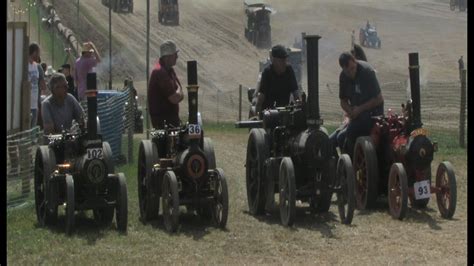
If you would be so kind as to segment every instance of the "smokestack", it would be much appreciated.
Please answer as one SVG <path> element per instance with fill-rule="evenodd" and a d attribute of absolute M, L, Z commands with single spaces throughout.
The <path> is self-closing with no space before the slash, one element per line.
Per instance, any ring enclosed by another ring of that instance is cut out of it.
<path fill-rule="evenodd" d="M 87 98 L 88 122 L 87 127 L 88 139 L 95 139 L 97 134 L 97 123 L 96 119 L 97 115 L 97 75 L 94 68 L 92 72 L 87 74 L 87 94 L 86 92 Z"/>
<path fill-rule="evenodd" d="M 319 99 L 319 79 L 318 60 L 319 62 L 318 53 L 318 41 L 321 37 L 318 35 L 307 35 L 303 38 L 306 40 L 307 70 L 307 76 L 308 80 L 307 84 L 308 88 L 307 115 L 307 125 L 310 127 L 318 127 L 323 124 L 320 118 Z"/>
<path fill-rule="evenodd" d="M 421 118 L 420 105 L 420 85 L 419 70 L 419 66 L 418 53 L 409 53 L 409 64 L 410 86 L 411 90 L 412 108 L 412 130 L 418 128 L 422 126 Z"/>
<path fill-rule="evenodd" d="M 190 124 L 197 124 L 198 122 L 197 116 L 198 110 L 198 91 L 197 68 L 197 63 L 194 59 L 194 61 L 187 61 L 187 69 L 188 87 L 187 85 L 188 93 L 188 104 L 189 120 L 188 120 Z"/>

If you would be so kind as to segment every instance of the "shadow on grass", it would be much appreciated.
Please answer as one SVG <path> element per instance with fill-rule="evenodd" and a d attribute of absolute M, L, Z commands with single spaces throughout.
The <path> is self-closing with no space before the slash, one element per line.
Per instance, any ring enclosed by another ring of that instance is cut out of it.
<path fill-rule="evenodd" d="M 335 224 L 340 224 L 339 216 L 330 211 L 326 212 L 318 213 L 313 213 L 310 207 L 306 206 L 297 206 L 293 225 L 290 227 L 285 227 L 289 230 L 298 231 L 299 228 L 320 232 L 324 237 L 329 238 L 340 239 L 334 235 L 333 230 L 335 228 Z M 260 222 L 264 222 L 270 225 L 275 225 L 279 226 L 284 227 L 281 223 L 280 215 L 278 207 L 274 207 L 272 211 L 263 215 L 253 216 L 247 209 L 242 212 L 247 215 L 251 216 L 255 218 Z M 355 227 L 355 225 L 346 225 L 350 227 Z"/>
<path fill-rule="evenodd" d="M 424 208 L 420 208 L 412 207 L 410 203 L 408 203 L 408 209 L 405 218 L 401 222 L 405 221 L 406 222 L 413 222 L 417 223 L 428 224 L 431 229 L 436 230 L 440 230 L 442 229 L 439 225 L 437 220 L 433 217 L 436 215 L 439 215 L 437 210 L 429 207 Z M 385 215 L 390 216 L 388 201 L 388 198 L 385 196 L 380 196 L 377 200 L 375 207 L 367 210 L 359 210 L 357 215 L 368 215 L 376 213 L 381 213 Z"/>
<path fill-rule="evenodd" d="M 87 216 L 86 212 L 76 212 L 75 217 L 75 222 L 72 234 L 71 233 L 70 237 L 74 237 L 81 238 L 86 240 L 88 245 L 95 245 L 96 241 L 104 237 L 106 232 L 112 230 L 117 230 L 115 222 L 115 218 L 110 225 L 105 225 L 98 222 L 94 220 L 94 218 Z M 56 234 L 61 234 L 66 235 L 66 216 L 63 214 L 59 214 L 56 223 L 52 225 L 44 227 Z M 35 227 L 38 228 L 42 227 L 36 222 Z M 126 235 L 128 233 L 119 233 L 122 235 Z"/>
<path fill-rule="evenodd" d="M 164 224 L 163 215 L 159 215 L 158 218 L 148 222 L 144 225 L 151 225 L 154 229 L 161 230 L 171 235 L 177 235 L 184 234 L 185 236 L 192 237 L 192 239 L 197 241 L 201 239 L 205 236 L 210 233 L 210 228 L 214 228 L 218 229 L 214 224 L 213 219 L 207 219 L 198 215 L 193 212 L 180 211 L 179 220 L 179 226 L 177 232 L 173 233 L 169 233 L 166 229 Z M 223 231 L 228 232 L 228 229 L 219 229 Z"/>

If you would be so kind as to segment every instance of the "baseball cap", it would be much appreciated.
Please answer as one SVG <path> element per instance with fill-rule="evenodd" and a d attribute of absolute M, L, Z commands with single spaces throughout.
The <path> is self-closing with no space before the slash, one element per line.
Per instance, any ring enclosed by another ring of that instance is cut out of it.
<path fill-rule="evenodd" d="M 274 45 L 276 46 L 272 47 L 271 52 L 272 57 L 279 58 L 284 59 L 282 58 L 287 58 L 289 55 L 287 50 L 284 46 L 280 45 Z"/>
<path fill-rule="evenodd" d="M 169 40 L 165 40 L 160 46 L 160 58 L 168 55 L 172 55 L 178 52 L 179 51 L 176 47 L 176 45 L 173 41 Z"/>
<path fill-rule="evenodd" d="M 94 50 L 91 44 L 87 43 L 83 43 L 82 50 L 82 52 L 94 52 Z"/>

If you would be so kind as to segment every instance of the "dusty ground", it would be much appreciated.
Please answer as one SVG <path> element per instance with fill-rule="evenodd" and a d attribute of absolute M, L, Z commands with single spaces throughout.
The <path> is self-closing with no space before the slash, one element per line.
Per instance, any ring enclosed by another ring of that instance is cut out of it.
<path fill-rule="evenodd" d="M 390 1 L 361 0 L 357 1 L 341 0 L 332 1 L 326 0 L 302 0 L 294 1 L 274 0 L 269 2 L 278 12 L 272 16 L 272 42 L 291 46 L 302 33 L 322 35 L 319 51 L 320 57 L 319 71 L 321 84 L 331 83 L 332 90 L 336 91 L 339 72 L 337 57 L 343 51 L 349 49 L 351 30 L 355 30 L 358 43 L 358 30 L 368 20 L 377 27 L 382 43 L 382 50 L 366 49 L 368 59 L 377 70 L 380 83 L 408 80 L 408 52 L 420 52 L 421 81 L 458 81 L 457 61 L 460 55 L 467 55 L 467 17 L 465 12 L 450 11 L 447 0 L 430 0 L 416 1 L 412 0 Z M 238 85 L 255 86 L 259 62 L 268 56 L 268 51 L 253 47 L 243 36 L 244 26 L 243 1 L 219 0 L 180 1 L 180 26 L 163 26 L 157 22 L 157 1 L 151 1 L 150 65 L 153 65 L 158 53 L 160 43 L 165 39 L 172 39 L 176 41 L 180 50 L 177 66 L 177 71 L 182 81 L 186 82 L 186 60 L 197 60 L 201 94 L 205 107 L 221 100 L 221 109 L 212 110 L 222 112 L 221 117 L 234 118 Z M 134 14 L 113 14 L 113 78 L 118 87 L 126 75 L 132 76 L 141 95 L 145 95 L 146 35 L 146 1 L 135 1 Z M 99 69 L 104 82 L 108 80 L 108 9 L 96 0 L 81 0 L 81 23 L 77 23 L 75 2 L 57 1 L 58 13 L 83 40 L 92 40 L 98 44 L 105 61 Z M 320 97 L 338 107 L 337 97 L 322 89 Z M 382 91 L 387 99 L 405 92 L 398 91 Z M 222 93 L 217 100 L 216 90 Z"/>
<path fill-rule="evenodd" d="M 388 214 L 383 199 L 378 210 L 365 213 L 357 212 L 352 225 L 345 226 L 338 224 L 337 209 L 333 206 L 328 214 L 313 216 L 300 209 L 294 228 L 290 229 L 280 226 L 277 212 L 269 217 L 256 218 L 248 215 L 245 185 L 244 160 L 247 135 L 232 133 L 212 135 L 216 151 L 217 165 L 223 167 L 229 179 L 231 207 L 227 233 L 217 230 L 205 231 L 200 235 L 185 226 L 179 236 L 168 236 L 161 232 L 162 228 L 151 230 L 149 226 L 138 225 L 131 230 L 118 255 L 111 250 L 110 254 L 121 257 L 128 262 L 152 263 L 156 261 L 209 264 L 272 264 L 277 263 L 296 264 L 417 264 L 462 265 L 466 263 L 467 249 L 467 176 L 466 154 L 436 158 L 433 169 L 441 159 L 448 159 L 455 164 L 458 181 L 458 207 L 453 221 L 440 219 L 434 197 L 425 211 L 410 210 L 404 222 L 393 220 Z M 272 18 L 273 43 L 291 45 L 301 32 L 320 35 L 320 79 L 323 84 L 337 82 L 339 70 L 337 59 L 340 52 L 349 49 L 351 31 L 363 26 L 368 19 L 377 26 L 382 43 L 382 50 L 366 49 L 368 60 L 377 68 L 380 82 L 402 81 L 407 79 L 408 52 L 419 51 L 422 75 L 426 80 L 458 80 L 457 64 L 458 56 L 467 54 L 467 13 L 451 12 L 446 1 L 396 1 L 302 0 L 296 1 L 274 0 L 270 2 L 278 12 Z M 164 27 L 157 23 L 157 2 L 151 0 L 151 59 L 156 58 L 159 45 L 163 39 L 175 39 L 180 49 L 177 71 L 183 82 L 186 83 L 185 62 L 194 58 L 198 61 L 199 81 L 204 93 L 210 93 L 218 89 L 224 92 L 233 91 L 241 84 L 253 87 L 257 76 L 258 62 L 267 56 L 267 51 L 257 49 L 248 43 L 243 36 L 244 22 L 242 1 L 226 1 L 195 0 L 180 2 L 181 21 L 179 27 Z M 135 0 L 135 14 L 113 14 L 113 39 L 117 41 L 114 51 L 114 72 L 120 82 L 124 75 L 132 75 L 137 82 L 140 93 L 144 95 L 146 31 L 145 1 Z M 95 0 L 81 0 L 81 10 L 85 15 L 79 24 L 75 24 L 75 5 L 69 1 L 57 1 L 58 11 L 71 21 L 71 29 L 80 31 L 82 39 L 88 38 L 98 44 L 105 58 L 107 53 L 108 9 Z M 133 248 L 148 247 L 143 241 L 153 241 L 157 236 L 170 240 L 166 243 L 157 242 L 157 250 L 134 252 Z M 97 250 L 105 253 L 107 241 L 97 241 Z M 211 97 L 203 97 L 205 104 L 216 100 Z M 176 250 L 190 250 L 184 254 Z M 130 204 L 136 207 L 136 198 Z M 95 32 L 91 25 L 97 26 Z"/>

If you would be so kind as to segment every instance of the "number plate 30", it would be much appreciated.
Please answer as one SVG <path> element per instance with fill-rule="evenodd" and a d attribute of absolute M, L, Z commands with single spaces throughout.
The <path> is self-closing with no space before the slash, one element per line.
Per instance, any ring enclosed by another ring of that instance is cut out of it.
<path fill-rule="evenodd" d="M 422 180 L 424 181 L 416 182 L 414 184 L 414 189 L 415 197 L 417 200 L 422 199 L 429 198 L 431 197 L 430 184 L 429 180 Z"/>
<path fill-rule="evenodd" d="M 88 148 L 87 151 L 87 159 L 91 160 L 92 159 L 102 159 L 103 157 L 103 152 L 102 148 Z"/>

